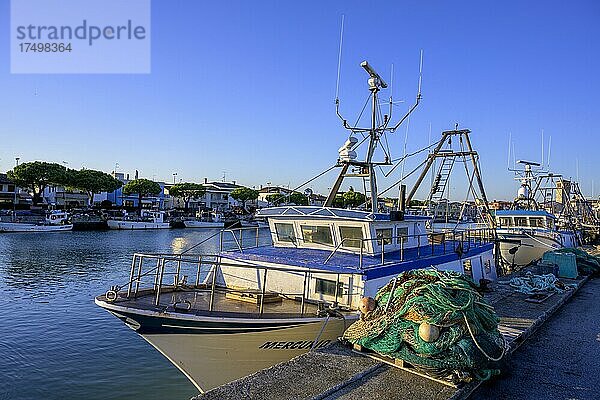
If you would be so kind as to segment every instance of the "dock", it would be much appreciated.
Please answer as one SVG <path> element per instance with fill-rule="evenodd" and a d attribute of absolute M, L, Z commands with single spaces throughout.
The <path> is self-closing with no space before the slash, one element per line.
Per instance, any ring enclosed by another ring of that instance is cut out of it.
<path fill-rule="evenodd" d="M 468 398 L 483 384 L 477 381 L 456 388 L 451 386 L 389 365 L 358 353 L 338 342 L 328 347 L 304 354 L 298 357 L 196 396 L 192 400 L 241 399 L 265 400 L 286 399 L 309 399 L 313 400 L 330 399 L 379 399 L 408 398 L 415 400 L 451 399 L 456 400 Z M 589 276 L 575 279 L 560 279 L 565 283 L 575 286 L 562 293 L 556 293 L 539 303 L 525 301 L 528 295 L 518 292 L 508 284 L 510 276 L 501 278 L 491 285 L 492 291 L 484 295 L 494 307 L 500 319 L 499 329 L 505 338 L 509 347 L 503 363 L 532 335 L 589 280 Z"/>

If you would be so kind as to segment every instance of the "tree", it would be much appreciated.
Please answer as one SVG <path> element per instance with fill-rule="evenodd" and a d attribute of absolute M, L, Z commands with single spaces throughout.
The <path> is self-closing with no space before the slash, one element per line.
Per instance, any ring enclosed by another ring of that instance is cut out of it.
<path fill-rule="evenodd" d="M 287 195 L 280 193 L 276 193 L 266 196 L 266 200 L 270 203 L 276 206 L 280 205 L 283 203 L 287 204 L 304 205 L 308 205 L 308 201 L 307 197 L 303 194 L 299 192 L 293 192 Z"/>
<path fill-rule="evenodd" d="M 185 210 L 187 211 L 189 203 L 192 199 L 198 199 L 206 193 L 206 189 L 200 184 L 194 183 L 180 183 L 172 186 L 169 190 L 169 194 L 174 197 L 180 197 L 184 199 L 185 205 Z"/>
<path fill-rule="evenodd" d="M 303 194 L 299 192 L 294 192 L 289 195 L 288 199 L 288 203 L 292 203 L 296 205 L 308 205 L 308 197 Z"/>
<path fill-rule="evenodd" d="M 266 196 L 266 200 L 270 203 L 276 206 L 277 206 L 284 202 L 286 198 L 284 197 L 286 196 L 280 193 L 274 193 Z"/>
<path fill-rule="evenodd" d="M 344 199 L 343 195 L 339 194 L 336 194 L 333 201 L 333 207 L 338 208 L 343 208 L 345 207 L 344 203 Z"/>
<path fill-rule="evenodd" d="M 93 205 L 94 195 L 105 191 L 108 192 L 112 192 L 120 188 L 123 184 L 121 181 L 104 172 L 87 169 L 80 170 L 69 170 L 68 176 L 68 186 L 84 191 L 88 194 L 90 207 Z"/>
<path fill-rule="evenodd" d="M 162 190 L 159 184 L 153 181 L 146 179 L 137 179 L 127 183 L 123 188 L 123 194 L 127 195 L 134 194 L 138 194 L 138 211 L 141 215 L 142 197 L 150 195 L 158 195 Z"/>
<path fill-rule="evenodd" d="M 256 200 L 258 197 L 258 191 L 245 187 L 240 187 L 233 190 L 230 195 L 234 199 L 242 202 L 242 205 L 245 209 L 245 202 L 251 200 Z"/>
<path fill-rule="evenodd" d="M 420 207 L 426 205 L 426 203 L 427 202 L 423 201 L 412 199 L 410 202 L 409 207 Z"/>
<path fill-rule="evenodd" d="M 364 194 L 363 194 L 359 192 L 355 192 L 352 187 L 349 190 L 343 194 L 344 206 L 347 207 L 356 207 L 364 203 L 366 199 Z"/>
<path fill-rule="evenodd" d="M 8 178 L 12 180 L 16 186 L 27 189 L 33 193 L 33 205 L 41 203 L 43 193 L 46 187 L 50 185 L 63 185 L 68 184 L 67 171 L 65 167 L 59 164 L 36 161 L 21 164 L 7 173 Z"/>

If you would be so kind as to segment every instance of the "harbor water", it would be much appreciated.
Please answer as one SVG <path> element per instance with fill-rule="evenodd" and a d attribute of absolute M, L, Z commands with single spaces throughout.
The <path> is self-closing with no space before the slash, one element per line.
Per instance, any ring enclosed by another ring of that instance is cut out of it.
<path fill-rule="evenodd" d="M 127 283 L 132 254 L 136 252 L 167 252 L 178 253 L 218 232 L 217 230 L 172 229 L 174 230 L 36 233 L 0 234 L 0 358 L 0 400 L 13 399 L 187 399 L 198 393 L 197 389 L 166 359 L 134 332 L 113 316 L 94 304 L 94 297 L 105 292 L 113 284 Z M 219 248 L 218 234 L 194 251 L 213 253 Z"/>

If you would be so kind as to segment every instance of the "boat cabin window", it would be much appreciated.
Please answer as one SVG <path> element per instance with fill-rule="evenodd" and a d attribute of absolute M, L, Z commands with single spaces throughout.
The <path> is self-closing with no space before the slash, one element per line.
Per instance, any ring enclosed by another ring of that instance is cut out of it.
<path fill-rule="evenodd" d="M 530 226 L 533 227 L 544 227 L 544 219 L 540 217 L 530 217 L 529 220 Z"/>
<path fill-rule="evenodd" d="M 406 238 L 408 237 L 408 227 L 398 227 L 397 230 L 397 243 L 400 244 L 402 243 L 400 242 L 406 242 Z"/>
<path fill-rule="evenodd" d="M 393 236 L 392 232 L 393 232 L 392 228 L 387 228 L 383 229 L 376 229 L 376 233 L 377 243 L 380 247 L 382 243 L 382 238 L 385 245 L 388 245 L 392 243 L 392 236 Z"/>
<path fill-rule="evenodd" d="M 318 278 L 316 278 L 315 287 L 315 292 L 321 294 L 332 296 L 336 296 L 336 281 Z M 337 292 L 338 296 L 342 295 L 343 289 L 343 283 L 339 281 L 338 292 Z"/>
<path fill-rule="evenodd" d="M 296 241 L 293 224 L 281 223 L 275 223 L 275 229 L 277 236 L 278 241 L 285 242 L 294 242 Z"/>
<path fill-rule="evenodd" d="M 515 226 L 527 226 L 527 218 L 525 217 L 515 217 Z"/>
<path fill-rule="evenodd" d="M 363 236 L 363 232 L 362 227 L 340 226 L 339 228 L 341 239 L 343 242 L 342 246 L 347 247 L 360 248 L 362 243 Z"/>
<path fill-rule="evenodd" d="M 511 218 L 509 217 L 501 217 L 500 220 L 500 226 L 511 226 Z"/>
<path fill-rule="evenodd" d="M 333 245 L 331 230 L 329 226 L 319 226 L 301 225 L 301 229 L 303 237 L 304 243 L 315 243 L 320 244 Z"/>

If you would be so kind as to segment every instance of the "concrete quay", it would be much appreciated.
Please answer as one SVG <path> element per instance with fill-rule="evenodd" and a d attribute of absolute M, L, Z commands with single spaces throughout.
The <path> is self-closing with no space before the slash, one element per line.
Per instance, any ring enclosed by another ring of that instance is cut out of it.
<path fill-rule="evenodd" d="M 388 365 L 356 353 L 338 343 L 321 350 L 311 352 L 196 396 L 193 400 L 234 399 L 271 400 L 280 399 L 309 399 L 313 400 L 328 399 L 378 399 L 409 398 L 413 400 L 454 399 L 464 399 L 473 395 L 479 398 L 486 398 L 496 383 L 501 384 L 505 375 L 510 374 L 512 354 L 525 340 L 531 336 L 588 281 L 588 277 L 562 281 L 577 285 L 574 289 L 553 295 L 540 304 L 525 301 L 527 295 L 517 292 L 508 285 L 509 276 L 491 285 L 492 289 L 486 296 L 500 317 L 500 330 L 509 344 L 509 348 L 502 374 L 488 382 L 473 382 L 457 389 Z M 579 301 L 570 313 L 580 313 L 592 304 Z M 549 356 L 553 349 L 545 348 L 540 357 Z M 594 285 L 600 287 L 600 281 L 594 281 Z"/>

